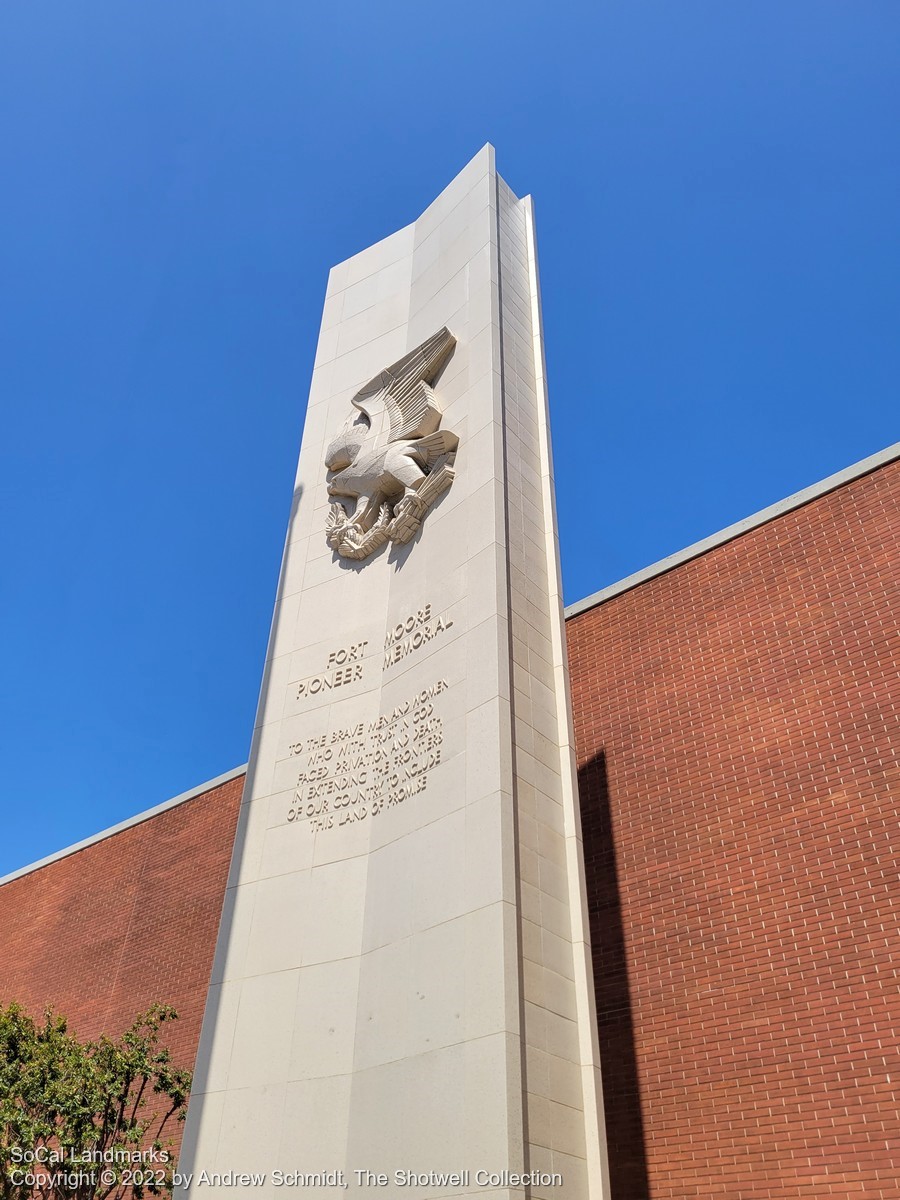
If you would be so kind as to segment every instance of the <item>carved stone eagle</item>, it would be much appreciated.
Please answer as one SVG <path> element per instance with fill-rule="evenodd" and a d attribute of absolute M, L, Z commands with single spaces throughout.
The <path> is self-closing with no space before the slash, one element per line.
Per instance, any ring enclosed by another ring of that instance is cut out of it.
<path fill-rule="evenodd" d="M 363 559 L 389 540 L 405 543 L 413 537 L 430 505 L 454 481 L 453 463 L 459 439 L 454 433 L 440 429 L 442 410 L 432 386 L 453 350 L 457 341 L 445 327 L 403 358 L 381 372 L 351 398 L 354 410 L 326 450 L 325 464 L 328 469 L 328 494 L 348 498 L 348 504 L 333 501 L 326 528 L 327 541 L 342 558 Z"/>

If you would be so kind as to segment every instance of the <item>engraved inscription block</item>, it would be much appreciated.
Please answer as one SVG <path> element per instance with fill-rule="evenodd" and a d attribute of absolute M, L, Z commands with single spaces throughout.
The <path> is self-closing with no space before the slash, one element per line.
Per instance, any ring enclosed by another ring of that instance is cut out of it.
<path fill-rule="evenodd" d="M 441 763 L 443 724 L 438 698 L 450 686 L 443 678 L 372 721 L 335 729 L 291 745 L 290 753 L 298 758 L 297 785 L 287 813 L 288 822 L 306 821 L 311 832 L 322 832 L 374 816 L 427 789 L 429 774 Z"/>

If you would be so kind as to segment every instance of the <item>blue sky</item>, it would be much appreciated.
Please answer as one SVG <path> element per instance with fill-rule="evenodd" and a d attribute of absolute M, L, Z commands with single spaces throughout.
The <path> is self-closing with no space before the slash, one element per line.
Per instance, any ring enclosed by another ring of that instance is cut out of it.
<path fill-rule="evenodd" d="M 411 221 L 488 139 L 496 145 L 500 170 L 515 191 L 535 195 L 567 602 L 572 602 L 897 440 L 899 266 L 897 137 L 899 8 L 894 0 L 753 0 L 611 0 L 605 3 L 306 4 L 296 0 L 41 0 L 0 6 L 0 225 L 0 349 L 3 368 L 2 683 L 3 821 L 1 874 L 238 765 L 247 753 L 328 266 Z"/>

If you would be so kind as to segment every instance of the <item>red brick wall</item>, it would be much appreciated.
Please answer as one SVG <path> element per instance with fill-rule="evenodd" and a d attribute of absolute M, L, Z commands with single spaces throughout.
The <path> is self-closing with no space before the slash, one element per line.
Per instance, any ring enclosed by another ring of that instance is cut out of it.
<path fill-rule="evenodd" d="M 180 1018 L 169 1026 L 166 1040 L 177 1066 L 193 1067 L 204 1008 L 243 783 L 241 776 L 128 829 L 0 887 L 0 1002 L 17 1001 L 37 1018 L 49 1003 L 70 1019 L 70 1028 L 83 1037 L 121 1033 L 139 1012 L 158 1002 L 174 1005 Z M 183 1126 L 167 1130 L 178 1141 Z"/>
<path fill-rule="evenodd" d="M 900 989 L 895 970 L 900 957 L 897 933 L 900 680 L 896 615 L 900 612 L 900 464 L 896 462 L 567 621 L 604 1075 L 615 1199 L 900 1198 Z"/>

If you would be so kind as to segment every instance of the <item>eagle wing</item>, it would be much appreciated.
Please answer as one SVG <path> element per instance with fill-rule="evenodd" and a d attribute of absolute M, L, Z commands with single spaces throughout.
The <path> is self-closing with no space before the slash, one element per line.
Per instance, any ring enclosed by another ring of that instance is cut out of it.
<path fill-rule="evenodd" d="M 352 402 L 354 406 L 371 416 L 378 399 L 382 400 L 387 410 L 390 421 L 389 441 L 419 438 L 433 433 L 439 429 L 442 411 L 431 386 L 455 347 L 456 340 L 445 326 L 434 335 L 400 360 L 384 370 L 357 393 Z"/>

